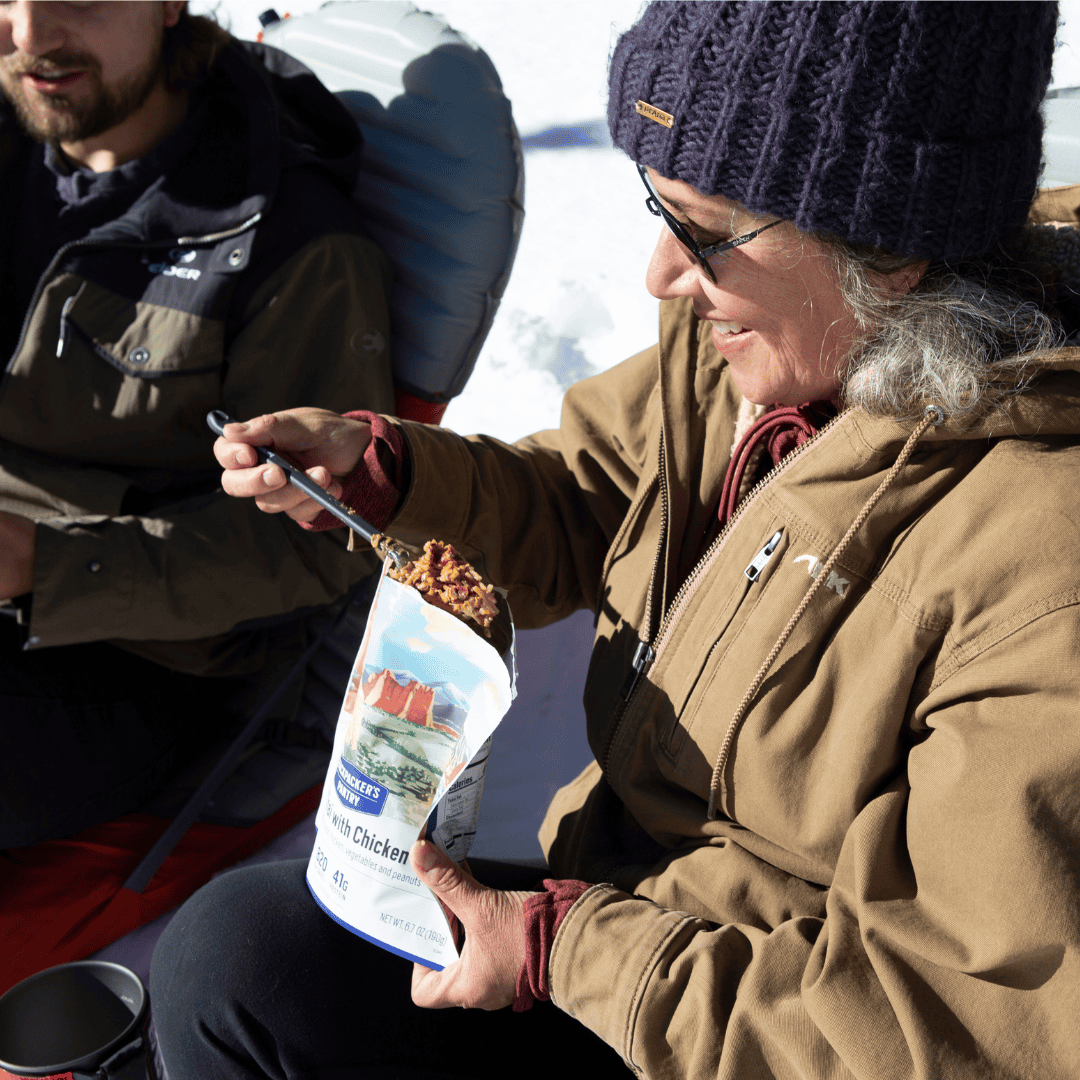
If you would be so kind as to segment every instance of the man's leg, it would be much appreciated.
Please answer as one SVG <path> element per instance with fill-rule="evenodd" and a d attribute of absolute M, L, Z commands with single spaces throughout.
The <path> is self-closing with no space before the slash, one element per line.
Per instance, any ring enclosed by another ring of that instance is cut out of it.
<path fill-rule="evenodd" d="M 171 1080 L 310 1077 L 320 1080 L 450 1080 L 549 1080 L 554 1076 L 616 1077 L 629 1074 L 617 1055 L 589 1031 L 550 1004 L 539 1004 L 526 1013 L 418 1009 L 410 1000 L 411 964 L 357 937 L 329 918 L 314 902 L 304 880 L 306 860 L 258 865 L 221 875 L 189 900 L 174 917 L 155 950 L 151 981 L 151 998 L 160 1050 Z"/>
<path fill-rule="evenodd" d="M 0 849 L 68 835 L 138 809 L 160 785 L 213 737 L 228 734 L 230 721 L 225 710 L 214 706 L 229 680 L 203 679 L 179 674 L 102 642 L 23 652 L 20 629 L 11 617 L 0 618 Z"/>

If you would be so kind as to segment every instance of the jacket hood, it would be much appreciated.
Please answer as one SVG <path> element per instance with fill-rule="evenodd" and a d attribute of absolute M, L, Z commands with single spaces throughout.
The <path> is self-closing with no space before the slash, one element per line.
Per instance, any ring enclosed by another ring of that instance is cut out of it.
<path fill-rule="evenodd" d="M 278 106 L 278 121 L 283 144 L 282 163 L 284 168 L 298 163 L 315 165 L 325 172 L 346 195 L 351 195 L 359 167 L 362 136 L 359 127 L 349 112 L 304 64 L 279 49 L 259 43 L 238 42 L 257 72 L 268 86 Z"/>
<path fill-rule="evenodd" d="M 1045 438 L 1080 437 L 1080 346 L 1068 344 L 1034 362 L 1038 370 L 1029 386 L 983 417 L 953 419 L 947 416 L 944 422 L 927 430 L 920 438 L 921 443 L 986 440 L 1008 437 Z M 882 451 L 905 442 L 915 426 L 913 421 L 898 421 L 869 415 L 861 410 L 853 410 L 853 420 L 868 449 Z"/>
<path fill-rule="evenodd" d="M 1055 313 L 1062 323 L 1069 344 L 1080 344 L 1080 229 L 1068 226 L 1062 227 L 1046 224 L 1033 226 L 1038 265 L 1037 270 L 1044 283 L 1055 308 Z"/>
<path fill-rule="evenodd" d="M 142 224 L 147 239 L 214 234 L 235 228 L 268 210 L 276 195 L 282 169 L 315 165 L 348 197 L 352 193 L 359 164 L 362 138 L 358 127 L 343 107 L 308 68 L 281 51 L 259 44 L 234 41 L 222 51 L 200 96 L 211 101 L 200 140 L 198 161 L 162 180 L 159 200 L 146 193 L 146 218 Z"/>
<path fill-rule="evenodd" d="M 93 241 L 168 242 L 180 237 L 210 236 L 233 230 L 264 215 L 276 196 L 281 170 L 301 166 L 318 168 L 349 198 L 359 169 L 362 135 L 348 112 L 306 66 L 273 47 L 234 40 L 222 50 L 206 83 L 192 92 L 190 113 L 200 124 L 197 155 L 150 185 L 125 215 L 90 234 Z M 0 98 L 0 168 L 14 156 L 18 140 L 28 138 L 18 129 L 10 104 Z"/>

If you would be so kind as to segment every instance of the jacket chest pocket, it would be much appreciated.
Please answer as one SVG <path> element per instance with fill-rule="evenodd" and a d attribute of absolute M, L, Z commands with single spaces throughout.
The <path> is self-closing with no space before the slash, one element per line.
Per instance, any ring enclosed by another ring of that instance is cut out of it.
<path fill-rule="evenodd" d="M 153 380 L 202 375 L 219 371 L 222 361 L 224 323 L 220 321 L 141 301 L 133 302 L 86 281 L 61 307 L 56 356 L 62 362 L 75 341 L 121 375 L 140 380 Z"/>
<path fill-rule="evenodd" d="M 775 521 L 746 531 L 738 542 L 725 546 L 680 615 L 673 615 L 679 622 L 651 679 L 664 688 L 672 710 L 667 722 L 661 724 L 662 743 L 674 762 L 683 754 L 687 740 L 712 742 L 711 721 L 709 733 L 694 730 L 703 715 L 702 697 L 715 701 L 718 686 L 726 709 L 727 699 L 732 697 L 732 711 L 755 672 L 743 673 L 739 664 L 728 664 L 729 654 L 746 652 L 736 647 L 745 635 L 759 633 L 755 611 L 766 598 L 775 572 L 788 548 L 787 531 Z M 678 596 L 673 607 L 678 610 Z"/>
<path fill-rule="evenodd" d="M 133 302 L 86 280 L 71 294 L 72 278 L 58 280 L 40 301 L 22 349 L 12 363 L 0 406 L 5 437 L 43 452 L 115 464 L 175 464 L 206 456 L 205 412 L 219 403 L 223 360 L 224 322 L 146 302 Z"/>

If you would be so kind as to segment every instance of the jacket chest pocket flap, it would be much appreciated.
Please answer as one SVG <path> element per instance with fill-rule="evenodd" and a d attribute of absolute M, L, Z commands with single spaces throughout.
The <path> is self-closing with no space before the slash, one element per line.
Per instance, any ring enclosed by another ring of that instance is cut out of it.
<path fill-rule="evenodd" d="M 56 356 L 62 361 L 76 350 L 87 349 L 99 359 L 124 375 L 143 380 L 150 380 L 209 374 L 221 368 L 223 355 L 224 324 L 219 320 L 143 301 L 132 301 L 91 282 L 86 282 L 63 304 Z"/>
<path fill-rule="evenodd" d="M 0 398 L 0 429 L 9 440 L 30 449 L 87 462 L 168 465 L 186 464 L 206 458 L 209 444 L 204 418 L 207 410 L 220 404 L 223 361 L 223 324 L 162 305 L 131 301 L 86 280 L 73 292 L 62 281 L 45 295 L 23 349 L 12 365 Z"/>

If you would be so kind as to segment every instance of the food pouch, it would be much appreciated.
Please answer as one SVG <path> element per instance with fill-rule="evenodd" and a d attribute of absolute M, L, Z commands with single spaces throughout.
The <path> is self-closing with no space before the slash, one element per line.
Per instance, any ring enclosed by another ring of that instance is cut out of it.
<path fill-rule="evenodd" d="M 490 643 L 449 612 L 427 603 L 418 591 L 387 576 L 385 565 L 338 720 L 333 752 L 316 820 L 317 837 L 307 870 L 307 883 L 317 903 L 335 920 L 359 936 L 406 958 L 439 970 L 458 956 L 443 909 L 415 874 L 407 852 L 432 818 L 432 839 L 458 862 L 464 858 L 475 830 L 490 735 L 508 709 L 515 693 L 512 643 L 504 660 Z"/>

